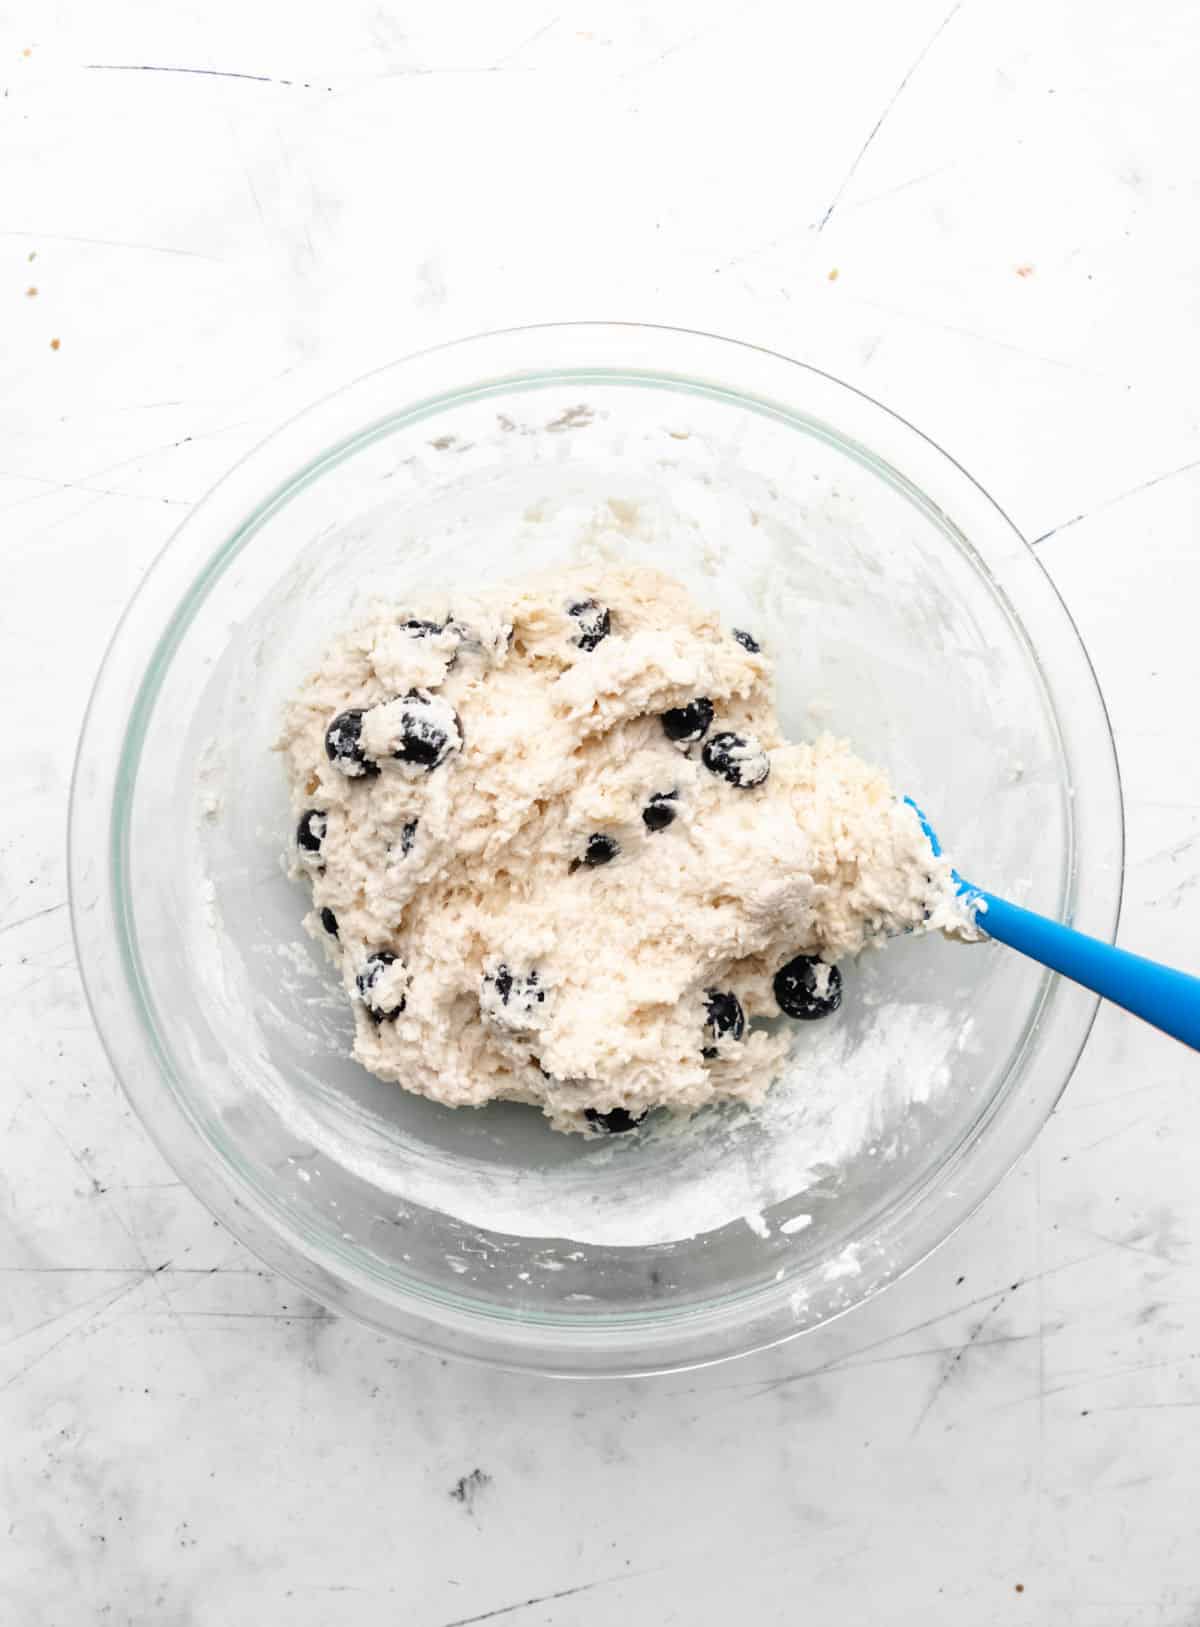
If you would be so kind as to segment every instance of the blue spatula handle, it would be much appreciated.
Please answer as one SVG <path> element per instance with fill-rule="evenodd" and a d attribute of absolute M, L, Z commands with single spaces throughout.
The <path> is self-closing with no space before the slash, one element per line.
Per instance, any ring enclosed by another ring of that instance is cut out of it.
<path fill-rule="evenodd" d="M 1193 1048 L 1200 1051 L 1200 978 L 1180 972 L 1093 938 L 988 893 L 965 886 L 964 891 L 988 906 L 979 912 L 977 923 L 988 935 L 1086 987 Z"/>
<path fill-rule="evenodd" d="M 968 890 L 988 907 L 979 911 L 979 924 L 987 935 L 1077 982 L 1172 1036 L 1200 1052 L 1200 979 L 1121 949 L 1059 923 L 995 896 Z"/>
<path fill-rule="evenodd" d="M 1200 1050 L 1200 979 L 1120 949 L 974 887 L 952 872 L 959 896 L 987 905 L 978 912 L 977 923 L 988 935 L 1102 996 L 1194 1049 Z M 936 856 L 943 854 L 939 839 L 920 806 L 910 796 L 903 799 L 915 812 Z"/>

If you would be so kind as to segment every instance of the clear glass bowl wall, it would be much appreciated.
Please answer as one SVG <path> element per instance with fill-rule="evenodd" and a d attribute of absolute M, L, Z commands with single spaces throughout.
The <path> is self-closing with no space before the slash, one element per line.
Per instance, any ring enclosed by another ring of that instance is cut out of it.
<path fill-rule="evenodd" d="M 455 1114 L 373 1079 L 347 1058 L 352 1023 L 319 949 L 299 930 L 306 899 L 280 869 L 292 822 L 275 743 L 283 707 L 328 639 L 376 592 L 403 602 L 431 584 L 476 588 L 579 556 L 628 558 L 667 568 L 734 625 L 751 627 L 776 660 L 782 724 L 793 738 L 842 733 L 923 803 L 969 877 L 1107 937 L 1115 927 L 1121 868 L 1120 790 L 1103 706 L 1073 626 L 1030 552 L 990 500 L 942 453 L 895 417 L 833 380 L 760 351 L 670 330 L 584 325 L 489 336 L 396 364 L 305 414 L 235 470 L 170 544 L 114 640 L 84 731 L 72 815 L 73 903 L 82 962 L 98 1021 L 123 1082 L 159 1144 L 198 1193 L 265 1258 L 331 1305 L 435 1348 L 556 1372 L 650 1371 L 728 1355 L 816 1326 L 893 1278 L 950 1232 L 1034 1135 L 1066 1081 L 1090 1025 L 1095 1002 L 1000 948 L 904 940 L 848 969 L 846 1006 L 833 1023 L 797 1029 L 792 1063 L 766 1115 L 728 1109 L 601 1143 L 553 1135 L 534 1111 L 509 1105 Z"/>

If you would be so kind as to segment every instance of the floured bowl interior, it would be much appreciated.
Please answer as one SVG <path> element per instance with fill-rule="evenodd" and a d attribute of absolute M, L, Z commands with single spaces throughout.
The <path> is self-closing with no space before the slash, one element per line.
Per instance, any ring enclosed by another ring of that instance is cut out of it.
<path fill-rule="evenodd" d="M 1000 512 L 942 452 L 884 409 L 820 374 L 758 350 L 671 330 L 585 324 L 487 336 L 395 364 L 305 414 L 240 465 L 181 529 L 132 606 L 101 673 L 82 743 L 72 810 L 72 902 L 88 992 L 115 1065 L 137 1108 L 184 1178 L 257 1251 L 327 1303 L 424 1344 L 558 1373 L 654 1370 L 740 1352 L 819 1324 L 897 1275 L 948 1234 L 1032 1138 L 1066 1083 L 1096 1002 L 1001 948 L 912 938 L 846 967 L 847 999 L 835 1019 L 797 1027 L 788 1070 L 761 1109 L 724 1108 L 596 1142 L 553 1134 L 534 1110 L 509 1104 L 456 1113 L 374 1079 L 348 1058 L 352 1021 L 325 959 L 300 928 L 306 894 L 282 874 L 291 821 L 276 741 L 283 707 L 328 641 L 373 595 L 424 596 L 430 586 L 474 588 L 579 559 L 646 561 L 675 574 L 730 624 L 752 626 L 777 663 L 781 722 L 791 739 L 838 732 L 926 806 L 968 877 L 1104 937 L 1113 933 L 1121 882 L 1121 797 L 1104 709 L 1075 630 L 1035 559 Z"/>

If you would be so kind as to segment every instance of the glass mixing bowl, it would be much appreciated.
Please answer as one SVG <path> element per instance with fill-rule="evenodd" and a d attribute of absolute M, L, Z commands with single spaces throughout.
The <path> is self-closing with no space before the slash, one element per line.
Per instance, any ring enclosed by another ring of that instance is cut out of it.
<path fill-rule="evenodd" d="M 1000 947 L 906 938 L 848 968 L 844 1010 L 824 1024 L 796 1025 L 791 1063 L 761 1111 L 726 1108 L 597 1142 L 553 1133 L 534 1109 L 509 1105 L 453 1112 L 374 1079 L 348 1059 L 352 1021 L 321 953 L 300 931 L 306 896 L 281 871 L 292 823 L 275 741 L 282 707 L 325 643 L 374 591 L 401 599 L 430 583 L 479 586 L 573 557 L 645 559 L 675 573 L 731 624 L 752 627 L 777 662 L 782 724 L 793 738 L 841 732 L 924 804 L 966 876 L 1107 939 L 1114 933 L 1121 887 L 1123 815 L 1104 703 L 1071 620 L 1028 547 L 996 506 L 948 456 L 890 412 L 828 376 L 764 351 L 693 333 L 631 325 L 577 324 L 487 335 L 416 356 L 366 377 L 293 421 L 237 467 L 183 524 L 130 606 L 101 670 L 82 736 L 70 811 L 72 908 L 79 958 L 98 1026 L 133 1106 L 182 1178 L 263 1259 L 330 1307 L 434 1349 L 559 1374 L 666 1370 L 745 1352 L 816 1326 L 892 1281 L 951 1233 L 1032 1140 L 1067 1082 L 1094 1017 L 1095 999 Z"/>

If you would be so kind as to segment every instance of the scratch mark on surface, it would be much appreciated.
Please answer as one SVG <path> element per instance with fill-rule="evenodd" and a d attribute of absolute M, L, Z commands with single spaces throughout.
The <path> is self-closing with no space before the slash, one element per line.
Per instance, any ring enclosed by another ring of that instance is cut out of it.
<path fill-rule="evenodd" d="M 944 332 L 960 336 L 1050 366 L 1059 368 L 1082 377 L 1107 380 L 1107 375 L 1077 365 L 1071 361 L 1033 351 L 977 330 L 946 322 L 921 312 L 907 310 L 857 295 L 846 294 L 842 297 L 874 310 Z"/>
<path fill-rule="evenodd" d="M 650 71 L 672 57 L 719 32 L 728 25 L 725 18 L 711 27 L 697 29 L 669 45 L 657 56 L 646 63 L 637 65 L 627 70 L 619 77 L 624 78 L 635 77 Z M 757 0 L 757 3 L 742 7 L 739 13 L 739 21 L 743 22 L 747 16 L 761 8 L 762 0 Z"/>
<path fill-rule="evenodd" d="M 41 1351 L 0 1386 L 0 1393 L 5 1392 L 32 1371 L 62 1345 L 83 1332 L 108 1310 L 139 1286 L 145 1279 L 143 1274 L 139 1273 L 133 1282 L 121 1285 L 89 1316 L 81 1323 L 64 1334 Z"/>
<path fill-rule="evenodd" d="M 880 192 L 871 194 L 842 206 L 841 212 L 843 216 L 871 207 L 934 178 L 958 169 L 958 163 L 950 163 L 921 173 Z"/>
<path fill-rule="evenodd" d="M 742 1381 L 724 1388 L 748 1390 L 752 1392 L 733 1401 L 729 1405 L 737 1405 L 756 1400 L 794 1384 L 860 1366 L 879 1364 L 856 1360 L 883 1347 L 933 1327 L 964 1312 L 996 1300 L 998 1291 L 994 1288 L 988 1293 L 955 1305 L 933 1316 L 883 1336 L 818 1366 L 768 1381 Z M 1072 1269 L 1105 1256 L 1109 1251 L 1102 1247 L 1049 1268 L 1037 1275 L 1020 1279 L 1015 1287 L 1025 1288 L 1035 1281 Z M 1016 1290 L 1006 1289 L 1003 1298 Z M 953 1347 L 946 1347 L 942 1353 L 948 1354 Z"/>
<path fill-rule="evenodd" d="M 952 1358 L 942 1371 L 916 1421 L 912 1433 L 914 1439 L 936 1404 L 944 1389 L 949 1383 L 968 1352 L 974 1346 L 990 1320 L 1001 1308 L 1014 1290 L 1010 1289 L 1000 1294 L 974 1325 L 965 1343 L 957 1348 Z"/>
<path fill-rule="evenodd" d="M 128 1275 L 143 1269 L 139 1267 L 105 1267 L 88 1265 L 74 1266 L 63 1265 L 37 1266 L 0 1265 L 0 1274 L 39 1276 L 44 1275 Z M 248 1267 L 187 1267 L 169 1263 L 152 1269 L 151 1274 L 208 1276 L 218 1274 L 225 1276 L 239 1275 L 265 1277 L 265 1271 Z M 133 1186 L 123 1190 L 136 1190 Z M 169 1185 L 183 1185 L 177 1182 Z"/>
<path fill-rule="evenodd" d="M 1168 1254 L 1154 1248 L 1141 1246 L 1138 1242 L 1123 1238 L 1113 1236 L 1093 1230 L 1090 1234 L 1111 1246 L 1155 1261 L 1161 1264 L 1173 1264 L 1178 1263 Z"/>
<path fill-rule="evenodd" d="M 4 934 L 60 911 L 66 908 L 66 901 L 62 901 L 0 926 L 0 935 Z"/>
<path fill-rule="evenodd" d="M 30 1103 L 32 1096 L 32 1090 L 25 1089 L 20 1091 L 20 1099 L 15 1105 L 2 1133 L 2 1137 L 6 1138 L 13 1129 L 24 1110 Z"/>
<path fill-rule="evenodd" d="M 127 64 L 101 64 L 94 63 L 82 65 L 86 71 L 100 71 L 170 73 L 229 79 L 282 86 L 292 88 L 316 89 L 331 92 L 335 87 L 327 85 L 315 85 L 306 81 L 297 81 L 235 71 L 167 65 Z"/>
<path fill-rule="evenodd" d="M 700 40 L 706 33 L 715 32 L 715 30 L 696 30 L 663 50 L 660 54 L 649 61 L 639 72 L 645 72 L 657 66 Z"/>
<path fill-rule="evenodd" d="M 107 1190 L 98 1179 L 92 1170 L 41 1105 L 31 1095 L 28 1100 L 43 1121 L 87 1180 L 93 1192 L 97 1195 L 103 1195 Z M 118 1214 L 117 1223 L 126 1233 L 134 1247 L 143 1268 L 149 1271 L 149 1264 Z"/>
<path fill-rule="evenodd" d="M 851 1372 L 871 1366 L 893 1364 L 903 1361 L 964 1354 L 969 1349 L 983 1350 L 1025 1343 L 1040 1336 L 1037 1332 L 1023 1334 L 1006 1334 L 982 1340 L 975 1335 L 958 1345 L 929 1346 L 913 1351 L 871 1358 L 861 1361 L 848 1361 L 828 1369 L 826 1373 Z"/>
<path fill-rule="evenodd" d="M 270 235 L 264 210 L 258 191 L 254 183 L 249 166 L 238 151 L 238 161 L 241 168 L 264 236 L 270 245 Z"/>
<path fill-rule="evenodd" d="M 1139 1086 L 1129 1090 L 1112 1093 L 1076 1103 L 1065 1101 L 1058 1110 L 1063 1113 L 1070 1112 L 1076 1115 L 1092 1111 L 1135 1096 L 1142 1096 L 1164 1090 L 1176 1090 L 1180 1088 L 1180 1080 L 1170 1080 L 1161 1083 Z"/>
<path fill-rule="evenodd" d="M 290 1323 L 334 1321 L 338 1319 L 330 1313 L 323 1311 L 314 1313 L 264 1312 L 220 1310 L 179 1309 L 173 1306 L 165 1313 L 172 1319 L 220 1319 L 266 1321 L 278 1321 Z"/>
<path fill-rule="evenodd" d="M 214 263 L 223 263 L 219 257 L 196 251 L 148 243 L 101 239 L 89 237 L 63 234 L 50 234 L 26 230 L 0 229 L 0 237 L 36 238 L 40 242 L 68 243 L 143 252 L 165 254 L 208 261 Z"/>
<path fill-rule="evenodd" d="M 115 1303 L 114 1288 L 109 1284 L 93 1294 L 45 1318 L 41 1321 L 10 1335 L 0 1345 L 1 1351 L 87 1308 L 106 1296 L 114 1296 L 110 1302 Z M 141 1274 L 134 1267 L 122 1274 L 140 1278 Z"/>
<path fill-rule="evenodd" d="M 1200 1350 L 1183 1356 L 1168 1357 L 1149 1362 L 1084 1375 L 1044 1389 L 1041 1394 L 1046 1397 L 1062 1394 L 1093 1384 L 1105 1383 L 1110 1380 L 1129 1377 L 1143 1372 L 1157 1370 L 1200 1360 Z M 1025 1405 L 1041 1398 L 1035 1394 L 1015 1398 L 1010 1401 L 1000 1403 L 988 1411 L 1001 1411 Z"/>
<path fill-rule="evenodd" d="M 1147 907 L 1152 909 L 1165 908 L 1177 909 L 1188 893 L 1200 884 L 1200 870 L 1176 883 L 1164 893 L 1147 901 Z"/>
<path fill-rule="evenodd" d="M 1144 865 L 1149 865 L 1164 859 L 1172 862 L 1181 857 L 1196 845 L 1200 840 L 1200 831 L 1196 831 L 1179 841 L 1172 844 L 1167 847 L 1156 850 L 1140 862 Z"/>
<path fill-rule="evenodd" d="M 1140 1402 L 1117 1404 L 1108 1407 L 1088 1408 L 1089 1412 L 1094 1414 L 1126 1411 L 1189 1409 L 1200 1407 L 1200 1399 L 1192 1400 L 1157 1402 Z"/>
<path fill-rule="evenodd" d="M 49 482 L 50 489 L 30 494 L 0 506 L 0 514 L 34 503 L 42 503 L 48 498 L 69 491 L 85 490 L 73 482 Z M 69 518 L 93 504 L 89 503 L 63 517 Z M 86 489 L 94 502 L 101 500 L 92 488 Z M 27 480 L 33 477 L 7 475 L 8 479 Z"/>
<path fill-rule="evenodd" d="M 368 1594 L 376 1597 L 393 1596 L 401 1590 L 394 1586 L 374 1585 L 365 1586 L 356 1584 L 339 1583 L 335 1584 L 299 1583 L 297 1587 L 299 1591 L 310 1593 L 324 1592 L 329 1593 L 347 1593 Z M 457 1586 L 462 1585 L 455 1580 L 447 1578 L 449 1585 Z M 285 1597 L 292 1598 L 294 1590 L 289 1589 Z"/>
<path fill-rule="evenodd" d="M 634 1577 L 649 1574 L 649 1572 L 627 1572 L 623 1575 L 599 1578 L 591 1582 L 565 1589 L 540 1595 L 478 1614 L 444 1623 L 441 1627 L 468 1627 L 541 1604 L 579 1595 L 596 1588 L 629 1580 Z"/>
<path fill-rule="evenodd" d="M 493 69 L 498 69 L 502 67 L 546 35 L 558 24 L 561 19 L 560 15 L 556 15 L 526 37 L 496 60 L 493 65 Z"/>
<path fill-rule="evenodd" d="M 157 493 L 139 493 L 107 488 L 99 488 L 78 482 L 56 480 L 49 477 L 23 474 L 0 473 L 0 478 L 26 482 L 40 485 L 49 489 L 15 501 L 6 507 L 15 507 L 63 492 L 76 492 L 128 501 L 156 502 L 167 505 L 193 507 L 193 503 L 185 499 L 167 497 Z"/>
<path fill-rule="evenodd" d="M 382 1591 L 392 1595 L 396 1590 L 390 1587 L 382 1590 L 351 1584 L 307 1584 L 300 1584 L 305 1592 L 354 1593 L 377 1593 Z"/>
<path fill-rule="evenodd" d="M 119 1229 L 125 1235 L 140 1263 L 146 1278 L 156 1278 L 170 1266 L 170 1261 L 162 1262 L 156 1266 L 150 1263 L 132 1226 L 84 1160 L 41 1104 L 31 1098 L 31 1104 L 90 1183 L 97 1196 L 105 1195 L 109 1197 L 108 1210 Z M 171 1300 L 165 1284 L 156 1282 L 156 1291 L 168 1317 L 176 1324 L 184 1341 L 195 1357 L 197 1353 Z"/>
<path fill-rule="evenodd" d="M 852 181 L 854 176 L 890 114 L 933 47 L 961 8 L 964 0 L 957 0 L 913 61 L 883 109 L 844 176 L 816 229 L 817 235 L 823 231 Z"/>
<path fill-rule="evenodd" d="M 1074 1155 L 1079 1156 L 1130 1132 L 1140 1125 L 1151 1119 L 1154 1115 L 1150 1113 L 1145 1113 L 1087 1144 L 1080 1145 L 1074 1149 Z"/>
<path fill-rule="evenodd" d="M 1036 1502 L 1035 1509 L 1035 1531 L 1041 1528 L 1036 1516 L 1040 1515 L 1045 1483 L 1046 1413 L 1045 1287 L 1047 1278 L 1042 1270 L 1044 1229 L 1043 1216 L 1042 1147 L 1038 1144 L 1033 1153 L 1033 1169 L 1035 1204 L 1035 1262 L 1038 1268 L 1038 1277 L 1035 1289 L 1038 1343 L 1037 1354 L 1038 1402 L 1037 1406 L 1038 1432 L 1034 1486 Z"/>
<path fill-rule="evenodd" d="M 126 495 L 102 491 L 86 483 L 141 461 L 146 458 L 177 449 L 198 439 L 211 438 L 223 431 L 210 431 L 197 436 L 189 434 L 169 443 L 160 443 L 108 464 L 88 471 L 70 481 L 48 481 L 54 490 L 28 495 L 0 507 L 0 513 L 28 504 L 43 501 L 57 491 L 76 490 L 95 494 L 99 497 L 109 495 Z M 43 477 L 11 474 L 10 478 L 40 481 Z M 180 504 L 186 500 L 171 499 Z"/>
<path fill-rule="evenodd" d="M 1140 483 L 1134 487 L 1111 496 L 1093 507 L 1053 527 L 1032 540 L 1035 546 L 1109 508 L 1132 498 L 1167 481 L 1200 468 L 1200 459 L 1195 459 L 1181 466 L 1174 468 Z"/>
<path fill-rule="evenodd" d="M 101 418 L 107 419 L 119 414 L 174 409 L 190 409 L 192 404 L 177 400 L 162 400 L 142 403 L 129 403 L 102 411 L 89 411 L 60 415 L 55 421 L 55 427 L 82 422 L 93 422 Z M 180 441 L 169 443 L 173 446 L 210 439 L 260 421 L 252 417 L 210 429 L 196 431 Z M 31 429 L 12 433 L 8 438 L 14 441 L 45 438 L 45 426 L 39 425 L 37 431 Z M 20 474 L 6 473 L 4 477 L 12 479 L 33 478 Z"/>

